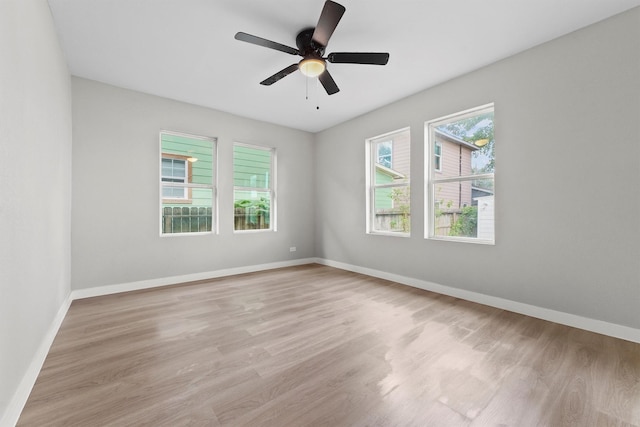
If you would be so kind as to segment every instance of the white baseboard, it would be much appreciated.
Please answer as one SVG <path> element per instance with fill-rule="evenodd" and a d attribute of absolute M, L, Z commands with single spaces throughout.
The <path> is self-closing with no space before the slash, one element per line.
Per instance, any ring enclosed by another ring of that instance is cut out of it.
<path fill-rule="evenodd" d="M 273 269 L 307 264 L 316 262 L 315 258 L 300 259 L 248 266 L 197 273 L 175 276 L 118 284 L 102 286 L 93 288 L 72 290 L 72 297 L 73 300 L 124 292 L 146 289 L 202 280 L 206 280 L 234 275 L 242 274 Z"/>
<path fill-rule="evenodd" d="M 431 282 L 372 269 L 325 259 L 317 258 L 316 263 L 379 278 L 388 280 L 413 287 L 466 300 L 521 314 L 597 333 L 634 342 L 640 343 L 640 329 L 633 328 L 567 313 L 531 305 L 514 301 L 441 285 Z"/>
<path fill-rule="evenodd" d="M 36 381 L 52 344 L 72 302 L 72 297 L 69 295 L 59 309 L 41 343 L 33 357 L 17 389 L 7 407 L 4 414 L 0 420 L 0 426 L 15 426 L 18 420 Z"/>

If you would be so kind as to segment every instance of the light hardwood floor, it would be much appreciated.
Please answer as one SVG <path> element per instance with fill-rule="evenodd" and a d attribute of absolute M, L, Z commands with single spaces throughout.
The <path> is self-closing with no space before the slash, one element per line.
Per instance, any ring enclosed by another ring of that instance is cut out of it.
<path fill-rule="evenodd" d="M 361 275 L 318 265 L 308 265 L 187 284 L 73 301 L 18 423 L 22 426 L 220 426 L 619 426 L 640 425 L 640 345 Z"/>

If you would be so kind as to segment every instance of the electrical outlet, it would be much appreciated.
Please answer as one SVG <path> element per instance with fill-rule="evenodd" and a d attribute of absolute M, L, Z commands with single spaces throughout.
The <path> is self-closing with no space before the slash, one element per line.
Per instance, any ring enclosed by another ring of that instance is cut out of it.
<path fill-rule="evenodd" d="M 294 246 L 289 248 L 290 252 L 294 252 L 298 249 Z"/>

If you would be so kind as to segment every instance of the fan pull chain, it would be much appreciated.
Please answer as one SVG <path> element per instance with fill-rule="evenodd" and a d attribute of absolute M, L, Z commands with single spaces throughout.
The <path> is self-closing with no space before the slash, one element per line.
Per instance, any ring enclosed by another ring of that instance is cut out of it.
<path fill-rule="evenodd" d="M 319 78 L 316 78 L 316 98 L 317 102 L 316 109 L 319 110 L 319 100 L 320 98 L 318 94 Z"/>

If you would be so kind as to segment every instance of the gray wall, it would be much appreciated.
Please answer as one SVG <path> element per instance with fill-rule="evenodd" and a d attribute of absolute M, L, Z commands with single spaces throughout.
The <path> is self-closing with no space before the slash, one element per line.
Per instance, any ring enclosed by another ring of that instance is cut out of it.
<path fill-rule="evenodd" d="M 73 143 L 72 270 L 72 289 L 81 289 L 206 272 L 314 256 L 313 236 L 314 226 L 312 134 L 269 124 L 195 106 L 74 77 L 72 81 L 73 105 Z M 159 130 L 170 130 L 218 138 L 219 167 L 218 171 L 220 234 L 159 237 Z M 276 232 L 233 233 L 232 145 L 235 141 L 277 148 L 277 183 L 278 223 Z M 289 253 L 290 246 L 297 246 L 297 252 Z"/>
<path fill-rule="evenodd" d="M 4 1 L 0 3 L 0 220 L 2 227 L 0 241 L 0 425 L 14 396 L 34 357 L 50 330 L 55 317 L 70 293 L 70 217 L 71 195 L 71 108 L 70 77 L 56 36 L 47 2 L 42 0 Z M 14 415 L 21 408 L 13 408 Z"/>
<path fill-rule="evenodd" d="M 316 256 L 335 261 L 377 270 L 640 329 L 640 213 L 640 7 L 420 93 L 318 134 L 315 152 L 317 170 L 339 169 L 340 174 L 326 174 L 317 184 Z M 496 246 L 425 240 L 423 223 L 424 121 L 495 101 L 496 143 Z M 411 126 L 412 178 L 412 232 L 410 238 L 365 235 L 365 177 L 364 162 L 365 138 Z"/>

